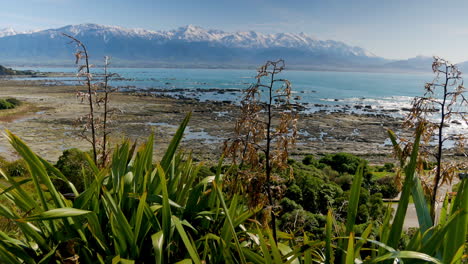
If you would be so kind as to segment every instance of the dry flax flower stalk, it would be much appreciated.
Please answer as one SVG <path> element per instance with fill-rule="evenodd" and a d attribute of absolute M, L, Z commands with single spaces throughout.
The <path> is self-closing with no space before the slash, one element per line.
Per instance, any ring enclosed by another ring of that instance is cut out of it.
<path fill-rule="evenodd" d="M 432 82 L 426 83 L 424 96 L 415 97 L 413 101 L 411 110 L 404 120 L 404 128 L 415 128 L 420 124 L 424 124 L 424 128 L 422 136 L 422 143 L 420 148 L 421 164 L 434 160 L 436 164 L 432 171 L 428 172 L 424 170 L 424 166 L 420 165 L 419 173 L 425 175 L 421 179 L 424 185 L 426 193 L 431 196 L 431 213 L 434 217 L 434 209 L 437 201 L 438 189 L 441 184 L 450 184 L 458 170 L 466 164 L 455 162 L 446 162 L 444 159 L 444 148 L 449 140 L 455 143 L 456 148 L 460 155 L 467 157 L 466 146 L 467 143 L 466 132 L 462 131 L 457 133 L 448 133 L 447 128 L 451 125 L 459 124 L 464 125 L 466 131 L 468 124 L 468 101 L 465 95 L 466 91 L 463 82 L 462 74 L 456 65 L 452 64 L 445 60 L 435 56 L 432 68 L 435 76 Z"/>
<path fill-rule="evenodd" d="M 287 162 L 290 147 L 294 144 L 297 133 L 297 113 L 291 98 L 291 84 L 288 80 L 275 78 L 284 70 L 284 60 L 270 61 L 258 68 L 255 83 L 245 90 L 240 106 L 241 113 L 236 122 L 235 129 L 235 137 L 225 141 L 224 154 L 231 159 L 232 163 L 237 166 L 237 170 L 224 180 L 232 193 L 240 193 L 247 196 L 249 208 L 261 207 L 270 212 L 273 227 L 275 226 L 275 214 L 278 208 L 276 201 L 281 197 L 282 189 L 281 185 L 282 179 L 278 173 L 288 168 Z M 276 229 L 272 227 L 274 235 L 276 241 Z"/>

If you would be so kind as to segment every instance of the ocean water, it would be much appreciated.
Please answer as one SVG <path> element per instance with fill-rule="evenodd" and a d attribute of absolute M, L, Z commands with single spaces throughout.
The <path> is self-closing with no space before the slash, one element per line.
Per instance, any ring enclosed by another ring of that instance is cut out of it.
<path fill-rule="evenodd" d="M 377 115 L 383 114 L 401 118 L 406 115 L 414 97 L 424 95 L 424 84 L 433 80 L 434 74 L 372 73 L 354 72 L 300 71 L 286 70 L 276 76 L 280 78 L 287 79 L 292 83 L 293 98 L 304 107 L 304 112 L 314 112 L 318 111 L 351 113 Z M 209 100 L 239 102 L 242 96 L 242 91 L 255 82 L 256 70 L 216 69 L 174 69 L 152 68 L 111 68 L 110 72 L 118 74 L 119 78 L 114 78 L 109 84 L 123 91 L 145 91 L 157 94 L 162 94 L 177 98 L 195 98 L 203 102 Z M 77 84 L 76 68 L 19 68 L 45 72 L 61 72 L 70 73 L 68 77 L 26 78 L 20 78 L 24 80 L 44 80 L 45 85 Z M 449 127 L 445 129 L 445 134 L 467 133 L 468 126 L 459 118 L 457 123 L 451 123 Z M 97 69 L 92 69 L 96 76 L 103 71 Z"/>
<path fill-rule="evenodd" d="M 409 106 L 409 103 L 414 96 L 423 95 L 425 82 L 432 81 L 433 76 L 429 74 L 364 73 L 356 72 L 330 72 L 308 71 L 294 71 L 286 70 L 276 76 L 291 81 L 294 95 L 300 97 L 299 103 L 309 104 L 309 108 L 317 108 L 319 104 L 329 107 L 360 104 L 365 105 L 370 105 L 375 108 L 396 109 L 400 108 L 404 105 Z M 112 81 L 112 85 L 126 91 L 133 90 L 154 90 L 178 96 L 194 97 L 202 101 L 209 100 L 228 100 L 237 101 L 241 95 L 241 91 L 254 82 L 255 70 L 198 69 L 170 69 L 148 68 L 116 68 L 109 71 L 117 74 L 121 77 Z M 51 81 L 47 84 L 73 83 L 77 79 L 73 77 L 59 77 L 57 78 L 31 78 L 35 80 L 45 79 Z M 76 72 L 76 68 L 31 68 L 36 71 L 46 72 L 63 72 L 72 73 Z"/>
<path fill-rule="evenodd" d="M 286 69 L 276 77 L 286 79 L 292 83 L 293 97 L 296 101 L 304 106 L 306 112 L 323 111 L 343 111 L 351 113 L 382 114 L 397 116 L 405 116 L 414 96 L 423 96 L 425 83 L 433 80 L 434 74 L 373 73 L 355 72 L 296 71 Z M 151 68 L 111 68 L 110 71 L 120 76 L 111 81 L 111 85 L 123 91 L 145 91 L 177 97 L 184 97 L 195 98 L 201 101 L 209 100 L 238 102 L 242 95 L 242 91 L 255 81 L 256 70 L 214 69 L 173 69 Z M 29 78 L 33 80 L 46 80 L 46 85 L 55 85 L 76 83 L 77 78 L 72 75 L 65 77 Z M 57 72 L 76 73 L 76 68 L 23 68 L 44 72 Z M 101 72 L 97 68 L 96 73 Z"/>

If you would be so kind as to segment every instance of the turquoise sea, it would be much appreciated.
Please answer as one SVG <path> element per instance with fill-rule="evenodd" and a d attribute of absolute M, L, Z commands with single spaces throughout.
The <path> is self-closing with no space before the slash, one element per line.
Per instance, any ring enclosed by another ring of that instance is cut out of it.
<path fill-rule="evenodd" d="M 276 77 L 287 79 L 292 83 L 294 99 L 305 107 L 305 112 L 326 111 L 377 115 L 381 114 L 402 117 L 406 114 L 413 98 L 424 94 L 424 83 L 433 81 L 434 75 L 430 73 L 426 74 L 382 73 L 352 72 L 310 71 L 295 71 L 286 69 Z M 242 91 L 255 81 L 256 70 L 216 69 L 180 69 L 152 68 L 111 68 L 110 71 L 119 75 L 119 78 L 115 78 L 109 83 L 123 91 L 145 91 L 157 94 L 163 94 L 177 98 L 195 98 L 203 102 L 207 100 L 238 102 L 242 95 Z M 28 78 L 32 80 L 44 80 L 45 86 L 77 83 L 76 72 L 76 68 L 47 68 L 19 68 L 45 72 L 59 72 L 72 73 L 67 77 Z M 447 133 L 459 133 L 468 129 L 464 122 L 450 124 L 450 128 L 445 129 Z M 93 71 L 98 75 L 101 70 L 97 69 Z"/>
<path fill-rule="evenodd" d="M 292 71 L 287 69 L 277 77 L 290 80 L 293 86 L 294 95 L 300 97 L 300 102 L 309 106 L 310 109 L 317 109 L 321 106 L 328 107 L 348 105 L 352 106 L 357 104 L 368 105 L 375 109 L 400 109 L 405 106 L 409 106 L 412 97 L 424 94 L 424 83 L 432 80 L 433 76 L 429 74 L 366 73 L 354 72 Z M 122 88 L 122 90 L 153 90 L 175 96 L 195 97 L 202 101 L 207 100 L 229 100 L 236 101 L 240 96 L 240 91 L 254 82 L 255 70 L 198 69 L 170 69 L 148 68 L 116 68 L 110 70 L 122 77 L 112 81 L 111 85 Z M 76 68 L 31 68 L 35 70 L 45 72 L 65 72 L 72 73 L 76 72 Z M 77 80 L 73 77 L 62 77 L 58 78 L 47 78 L 49 84 L 71 83 Z M 37 80 L 43 78 L 33 78 Z"/>

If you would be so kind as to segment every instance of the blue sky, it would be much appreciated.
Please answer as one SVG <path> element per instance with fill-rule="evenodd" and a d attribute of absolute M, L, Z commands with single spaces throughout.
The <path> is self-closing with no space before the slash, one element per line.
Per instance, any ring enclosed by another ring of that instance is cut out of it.
<path fill-rule="evenodd" d="M 442 56 L 454 62 L 468 61 L 468 0 L 451 1 L 431 0 L 275 0 L 176 0 L 168 1 L 148 0 L 0 0 L 0 28 L 11 27 L 19 30 L 44 29 L 64 26 L 69 24 L 92 23 L 159 30 L 168 30 L 189 24 L 229 31 L 240 31 L 253 30 L 266 33 L 289 32 L 297 33 L 302 32 L 312 35 L 320 39 L 330 39 L 343 41 L 349 44 L 365 48 L 379 56 L 394 59 L 403 59 L 420 55 L 430 56 L 435 55 Z"/>

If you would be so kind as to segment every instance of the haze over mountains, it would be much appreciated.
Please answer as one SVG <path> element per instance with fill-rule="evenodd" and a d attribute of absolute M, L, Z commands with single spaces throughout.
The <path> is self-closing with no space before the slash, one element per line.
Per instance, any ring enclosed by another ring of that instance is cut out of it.
<path fill-rule="evenodd" d="M 73 35 L 87 45 L 93 63 L 99 64 L 102 57 L 106 55 L 113 57 L 113 66 L 148 67 L 210 67 L 243 68 L 257 66 L 267 60 L 284 58 L 289 68 L 317 70 L 407 71 L 430 71 L 432 58 L 428 57 L 419 57 L 402 61 L 393 61 L 378 56 L 360 47 L 354 47 L 339 41 L 329 40 L 320 40 L 303 33 L 298 34 L 288 33 L 264 34 L 252 31 L 244 32 L 226 32 L 219 30 L 209 30 L 190 25 L 169 31 L 153 31 L 91 24 L 65 26 L 61 28 L 27 32 L 18 32 L 11 28 L 0 30 L 0 64 L 14 65 L 41 66 L 53 65 L 60 66 L 69 66 L 73 64 L 75 48 L 62 33 Z"/>

